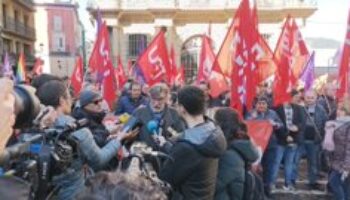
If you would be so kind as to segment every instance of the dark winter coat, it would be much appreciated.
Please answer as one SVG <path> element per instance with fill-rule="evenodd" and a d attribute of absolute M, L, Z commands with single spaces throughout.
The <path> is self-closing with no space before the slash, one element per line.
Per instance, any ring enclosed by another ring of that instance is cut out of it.
<path fill-rule="evenodd" d="M 258 152 L 250 141 L 251 140 L 234 140 L 228 147 L 224 154 L 220 157 L 219 164 L 215 195 L 215 200 L 243 200 L 244 189 L 245 175 L 245 163 L 252 163 L 258 159 Z"/>
<path fill-rule="evenodd" d="M 174 195 L 172 199 L 180 200 L 184 199 L 203 200 L 212 200 L 214 196 L 217 174 L 219 158 L 226 150 L 226 140 L 220 128 L 216 126 L 213 122 L 208 121 L 204 123 L 192 128 L 185 130 L 174 144 L 170 152 L 170 156 L 174 159 L 174 162 L 170 161 L 166 161 L 160 173 L 160 177 L 161 179 L 170 183 L 175 191 Z"/>
<path fill-rule="evenodd" d="M 120 115 L 126 113 L 127 113 L 131 115 L 136 109 L 142 105 L 147 105 L 148 103 L 148 99 L 144 96 L 141 95 L 140 98 L 136 99 L 133 99 L 129 96 L 131 95 L 125 95 L 120 98 L 116 106 L 115 116 L 116 115 Z"/>
<path fill-rule="evenodd" d="M 147 124 L 152 120 L 156 119 L 155 115 L 150 107 L 151 106 L 142 106 L 136 110 L 135 111 L 133 115 L 133 117 L 137 118 L 143 125 L 140 131 L 138 138 L 138 140 L 144 142 L 155 150 L 158 149 L 158 145 L 155 142 L 152 137 L 153 132 L 152 134 L 147 128 Z M 175 109 L 169 107 L 165 107 L 163 111 L 162 116 L 160 122 L 159 122 L 162 134 L 167 140 L 172 135 L 167 131 L 170 127 L 171 128 L 177 132 L 180 133 L 184 130 L 185 130 L 185 124 Z"/>

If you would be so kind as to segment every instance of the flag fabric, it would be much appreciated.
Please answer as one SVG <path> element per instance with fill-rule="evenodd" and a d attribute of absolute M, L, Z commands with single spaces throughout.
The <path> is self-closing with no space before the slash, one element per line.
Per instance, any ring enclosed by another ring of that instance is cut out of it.
<path fill-rule="evenodd" d="M 338 99 L 342 99 L 344 96 L 349 95 L 349 76 L 350 76 L 349 71 L 349 67 L 350 47 L 350 28 L 349 30 L 350 24 L 350 9 L 349 12 L 347 25 L 348 27 L 346 34 L 345 40 L 342 51 L 341 56 L 340 64 L 338 74 L 338 84 L 337 97 Z"/>
<path fill-rule="evenodd" d="M 174 84 L 176 85 L 183 86 L 185 83 L 185 69 L 183 65 L 181 65 L 180 68 L 179 67 L 176 75 Z"/>
<path fill-rule="evenodd" d="M 83 69 L 83 65 L 81 56 L 79 56 L 76 61 L 74 70 L 72 74 L 70 80 L 71 78 L 71 85 L 74 91 L 75 97 L 78 97 L 82 88 L 83 84 L 84 74 Z"/>
<path fill-rule="evenodd" d="M 101 26 L 101 28 L 98 34 L 98 36 L 94 44 L 93 50 L 90 57 L 89 62 L 89 66 L 91 70 L 91 71 L 97 73 L 101 78 L 103 73 L 106 68 L 107 64 L 110 60 L 111 54 L 109 35 L 105 21 Z"/>
<path fill-rule="evenodd" d="M 17 82 L 21 83 L 26 81 L 26 71 L 25 60 L 23 52 L 21 53 L 20 54 L 17 66 L 16 76 Z"/>
<path fill-rule="evenodd" d="M 294 19 L 293 20 L 289 15 L 286 19 L 274 53 L 274 58 L 278 67 L 275 74 L 274 87 L 274 102 L 275 106 L 291 101 L 291 97 L 290 93 L 292 89 L 296 84 L 301 72 L 305 65 L 307 60 L 305 59 L 308 55 L 308 51 L 303 41 L 300 40 L 301 36 L 297 26 Z"/>
<path fill-rule="evenodd" d="M 176 63 L 176 59 L 174 47 L 173 45 L 171 46 L 170 57 L 171 72 L 170 77 L 171 75 L 170 80 L 170 84 L 173 85 L 175 84 L 175 80 L 178 72 L 178 69 Z"/>
<path fill-rule="evenodd" d="M 163 31 L 160 31 L 147 48 L 138 59 L 138 64 L 143 73 L 146 83 L 152 85 L 158 82 L 164 81 L 169 83 L 171 75 L 171 67 L 167 50 L 164 33 Z"/>
<path fill-rule="evenodd" d="M 228 83 L 225 77 L 220 70 L 221 69 L 212 70 L 212 67 L 215 60 L 215 56 L 212 48 L 210 44 L 210 38 L 204 35 L 203 34 L 202 41 L 202 47 L 200 56 L 199 67 L 197 77 L 197 84 L 202 81 L 208 82 L 210 86 L 210 90 L 209 92 L 211 97 L 215 98 L 217 97 L 224 92 L 228 91 L 229 89 Z"/>
<path fill-rule="evenodd" d="M 108 104 L 110 109 L 112 108 L 114 103 L 116 99 L 116 93 L 115 95 L 116 88 L 114 82 L 114 69 L 111 60 L 108 60 L 105 67 L 106 67 L 103 74 L 102 89 L 103 98 L 107 101 Z"/>
<path fill-rule="evenodd" d="M 257 68 L 254 72 L 255 73 L 257 77 L 255 77 L 256 82 L 254 84 L 256 85 L 264 81 L 274 74 L 276 69 L 276 65 L 273 57 L 273 53 L 271 49 L 265 40 L 260 34 L 258 25 L 257 4 L 255 1 L 251 15 L 252 16 L 253 24 L 253 29 L 252 33 L 253 39 L 253 44 L 251 52 L 253 53 L 254 63 L 252 64 L 255 64 Z"/>
<path fill-rule="evenodd" d="M 314 78 L 315 60 L 315 52 L 313 51 L 304 70 L 304 71 L 301 76 L 301 79 L 304 83 L 304 87 L 305 91 L 307 91 L 312 88 L 313 82 L 314 82 Z"/>
<path fill-rule="evenodd" d="M 260 153 L 263 153 L 265 150 L 267 146 L 271 136 L 273 129 L 271 124 L 269 121 L 257 120 L 249 120 L 244 122 L 246 123 L 248 130 L 248 134 L 250 138 L 253 143 L 257 148 Z"/>
<path fill-rule="evenodd" d="M 294 79 L 292 84 L 295 85 L 300 76 L 303 71 L 310 56 L 309 52 L 304 41 L 297 25 L 295 21 L 292 17 L 288 16 L 285 21 L 285 23 L 283 27 L 278 41 L 276 47 L 274 54 L 274 58 L 278 68 L 285 62 L 283 59 L 287 59 L 292 70 Z"/>
<path fill-rule="evenodd" d="M 120 56 L 118 56 L 118 64 L 117 68 L 114 69 L 116 81 L 117 89 L 122 90 L 122 87 L 123 89 L 125 83 L 127 82 L 127 78 L 124 71 L 124 66 L 123 68 L 122 62 Z"/>
<path fill-rule="evenodd" d="M 237 28 L 235 32 L 234 41 L 233 46 L 235 53 L 232 60 L 231 87 L 231 106 L 237 110 L 242 114 L 244 105 L 246 105 L 249 110 L 252 106 L 252 103 L 255 96 L 256 90 L 257 67 L 254 56 L 252 50 L 254 42 L 257 42 L 258 34 L 256 31 L 257 27 L 254 20 L 253 15 L 250 9 L 249 0 L 243 0 L 240 5 L 237 11 L 237 15 L 235 16 L 237 23 Z"/>
<path fill-rule="evenodd" d="M 206 81 L 208 80 L 212 70 L 213 63 L 215 59 L 215 56 L 212 50 L 209 39 L 210 38 L 205 35 L 203 35 L 202 38 L 202 44 L 199 62 L 199 64 L 197 76 L 197 83 L 201 82 L 202 81 Z"/>
<path fill-rule="evenodd" d="M 12 67 L 10 63 L 8 53 L 6 52 L 5 54 L 3 66 L 2 72 L 4 76 L 9 78 L 13 79 L 13 72 Z"/>
<path fill-rule="evenodd" d="M 101 26 L 98 36 L 95 42 L 93 50 L 89 60 L 89 66 L 92 72 L 97 74 L 98 81 L 102 87 L 102 91 L 104 99 L 106 100 L 111 108 L 113 104 L 116 97 L 115 94 L 114 71 L 111 59 L 111 51 L 110 44 L 109 35 L 105 21 Z"/>
<path fill-rule="evenodd" d="M 42 74 L 43 70 L 43 64 L 44 64 L 42 59 L 40 58 L 36 58 L 35 63 L 33 69 L 33 71 L 34 75 L 38 76 L 38 75 Z"/>

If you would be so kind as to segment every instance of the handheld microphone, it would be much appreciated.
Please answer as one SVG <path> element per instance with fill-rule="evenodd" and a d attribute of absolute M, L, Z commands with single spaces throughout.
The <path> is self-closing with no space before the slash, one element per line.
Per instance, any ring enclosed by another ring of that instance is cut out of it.
<path fill-rule="evenodd" d="M 150 134 L 154 135 L 158 135 L 158 127 L 159 129 L 157 121 L 153 120 L 152 120 L 148 122 L 147 125 L 147 129 Z"/>

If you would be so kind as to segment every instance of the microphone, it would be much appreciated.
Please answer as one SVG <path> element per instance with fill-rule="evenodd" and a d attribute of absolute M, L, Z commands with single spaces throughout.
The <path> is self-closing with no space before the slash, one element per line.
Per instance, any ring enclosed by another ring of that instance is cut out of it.
<path fill-rule="evenodd" d="M 147 124 L 147 128 L 148 132 L 152 135 L 158 135 L 158 127 L 159 129 L 157 121 L 153 120 L 149 121 Z"/>

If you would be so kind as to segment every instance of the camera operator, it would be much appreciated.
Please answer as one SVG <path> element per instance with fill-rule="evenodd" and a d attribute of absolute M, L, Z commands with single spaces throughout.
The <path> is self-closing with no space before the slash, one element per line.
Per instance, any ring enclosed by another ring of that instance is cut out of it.
<path fill-rule="evenodd" d="M 139 140 L 144 142 L 155 150 L 157 150 L 158 146 L 152 137 L 155 133 L 148 129 L 148 125 L 150 121 L 154 121 L 157 125 L 158 129 L 156 134 L 164 136 L 167 139 L 173 135 L 167 131 L 170 127 L 177 132 L 181 132 L 184 130 L 185 126 L 183 121 L 176 110 L 168 106 L 167 103 L 169 99 L 169 89 L 167 85 L 163 83 L 159 83 L 151 87 L 149 91 L 150 101 L 149 105 L 140 107 L 134 112 L 133 116 L 141 122 L 146 125 L 142 127 L 140 131 Z"/>
<path fill-rule="evenodd" d="M 1 155 L 6 145 L 8 140 L 11 136 L 13 131 L 13 126 L 15 122 L 15 116 L 14 112 L 15 98 L 13 94 L 13 82 L 10 80 L 5 78 L 1 78 L 0 81 L 0 98 L 2 101 L 0 104 L 0 113 L 2 117 L 0 121 L 0 152 Z"/>
<path fill-rule="evenodd" d="M 58 199 L 67 200 L 71 199 L 84 188 L 84 164 L 88 164 L 88 166 L 94 169 L 99 169 L 105 165 L 114 157 L 121 146 L 121 141 L 137 136 L 137 130 L 133 131 L 130 133 L 120 133 L 103 147 L 99 148 L 95 142 L 92 134 L 89 129 L 85 128 L 74 132 L 69 137 L 69 139 L 74 142 L 76 150 L 73 160 L 66 169 L 59 172 L 53 178 L 53 182 L 54 186 L 59 188 L 58 195 Z M 68 89 L 63 82 L 54 80 L 47 83 L 40 87 L 37 93 L 39 98 L 44 105 L 53 106 L 57 112 L 58 116 L 55 122 L 55 127 L 61 127 L 74 120 L 74 119 L 68 115 L 71 113 L 71 98 L 69 94 Z"/>
<path fill-rule="evenodd" d="M 205 107 L 205 95 L 202 90 L 194 86 L 184 86 L 178 93 L 178 99 L 177 110 L 186 122 L 188 128 L 179 136 L 177 140 L 171 148 L 169 156 L 173 158 L 174 162 L 169 160 L 165 162 L 160 172 L 161 179 L 170 183 L 175 191 L 173 199 L 192 199 L 211 200 L 214 196 L 219 157 L 226 151 L 226 143 L 225 138 L 220 128 L 215 125 L 215 123 L 204 117 Z"/>

